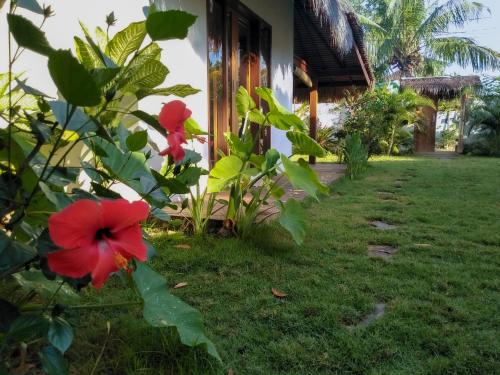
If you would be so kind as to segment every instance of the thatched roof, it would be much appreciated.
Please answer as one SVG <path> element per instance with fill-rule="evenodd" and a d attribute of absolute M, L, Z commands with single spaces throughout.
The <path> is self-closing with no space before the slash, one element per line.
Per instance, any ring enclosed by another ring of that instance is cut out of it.
<path fill-rule="evenodd" d="M 435 77 L 401 78 L 401 87 L 404 88 L 408 87 L 413 89 L 423 95 L 439 98 L 450 98 L 459 96 L 464 88 L 472 87 L 482 85 L 479 76 L 473 75 L 468 76 L 453 76 Z"/>
<path fill-rule="evenodd" d="M 363 31 L 352 9 L 347 0 L 295 0 L 295 51 L 296 57 L 307 65 L 309 75 L 318 82 L 321 101 L 329 101 L 339 97 L 346 88 L 367 88 L 373 83 L 374 77 L 368 58 L 364 44 Z M 295 97 L 302 99 L 307 98 L 307 87 L 296 81 Z"/>

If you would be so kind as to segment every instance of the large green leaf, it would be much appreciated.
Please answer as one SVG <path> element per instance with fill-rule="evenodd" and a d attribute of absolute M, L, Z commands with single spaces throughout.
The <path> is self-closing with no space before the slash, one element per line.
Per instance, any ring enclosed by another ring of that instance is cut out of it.
<path fill-rule="evenodd" d="M 68 304 L 77 302 L 80 297 L 72 288 L 65 284 L 61 286 L 61 281 L 49 280 L 45 277 L 41 271 L 37 270 L 33 270 L 29 271 L 24 271 L 13 275 L 14 278 L 20 286 L 28 292 L 30 291 L 34 291 L 44 299 L 48 300 L 58 291 L 55 301 L 62 303 Z M 37 248 L 40 252 L 40 247 Z"/>
<path fill-rule="evenodd" d="M 142 44 L 146 35 L 145 20 L 140 22 L 135 22 L 130 24 L 124 29 L 115 34 L 115 35 L 108 44 L 107 49 L 108 55 L 119 65 L 123 65 L 130 54 L 138 50 Z"/>
<path fill-rule="evenodd" d="M 45 316 L 38 314 L 22 314 L 12 323 L 7 334 L 7 338 L 16 342 L 26 342 L 31 340 L 35 338 L 37 339 L 45 336 L 48 330 L 49 320 Z"/>
<path fill-rule="evenodd" d="M 301 132 L 294 131 L 290 131 L 286 133 L 287 137 L 292 143 L 295 147 L 298 154 L 311 155 L 319 157 L 323 157 L 326 155 L 326 151 L 313 139 L 307 135 Z"/>
<path fill-rule="evenodd" d="M 200 92 L 200 90 L 192 87 L 191 85 L 184 84 L 180 84 L 170 87 L 163 88 L 143 89 L 139 90 L 136 95 L 140 99 L 144 98 L 148 96 L 177 96 L 183 98 Z"/>
<path fill-rule="evenodd" d="M 43 55 L 48 56 L 54 51 L 48 42 L 43 32 L 30 21 L 21 16 L 15 14 L 9 13 L 7 17 L 9 29 L 18 45 Z"/>
<path fill-rule="evenodd" d="M 210 172 L 208 182 L 208 186 L 207 188 L 209 193 L 219 192 L 225 188 L 228 182 L 237 176 L 240 172 L 243 166 L 242 160 L 236 156 L 233 155 L 224 157 L 217 162 Z"/>
<path fill-rule="evenodd" d="M 239 117 L 243 118 L 246 117 L 247 113 L 251 111 L 252 109 L 256 108 L 256 105 L 254 101 L 246 89 L 242 86 L 240 86 L 237 92 L 236 99 L 236 104 L 237 110 Z"/>
<path fill-rule="evenodd" d="M 130 71 L 121 79 L 119 88 L 126 92 L 136 93 L 137 90 L 145 88 L 153 88 L 163 83 L 169 71 L 160 61 L 154 60 L 148 60 L 142 65 Z"/>
<path fill-rule="evenodd" d="M 39 353 L 40 361 L 42 365 L 44 372 L 49 375 L 67 375 L 69 368 L 69 364 L 60 352 L 55 347 L 51 346 L 45 346 Z"/>
<path fill-rule="evenodd" d="M 270 112 L 276 112 L 284 114 L 290 114 L 290 110 L 289 112 L 284 106 L 282 106 L 274 95 L 273 91 L 269 88 L 263 87 L 254 88 L 256 93 L 262 100 L 266 101 L 269 107 Z"/>
<path fill-rule="evenodd" d="M 144 263 L 139 263 L 136 270 L 133 274 L 133 279 L 140 294 L 144 301 L 144 307 L 143 314 L 146 321 L 154 327 L 175 327 L 183 344 L 191 347 L 202 346 L 212 356 L 216 358 L 220 361 L 219 355 L 214 345 L 205 334 L 201 314 L 196 310 L 168 292 L 167 284 L 163 277 L 156 273 Z"/>
<path fill-rule="evenodd" d="M 282 113 L 277 111 L 269 112 L 268 119 L 271 124 L 278 129 L 282 130 L 286 130 L 295 129 L 303 132 L 306 128 L 306 126 L 301 119 L 297 116 L 293 114 L 289 113 Z"/>
<path fill-rule="evenodd" d="M 143 130 L 130 134 L 127 138 L 126 141 L 127 148 L 131 151 L 139 151 L 143 149 L 147 144 L 148 140 L 148 135 L 147 131 Z"/>
<path fill-rule="evenodd" d="M 67 122 L 66 129 L 73 131 L 81 135 L 88 132 L 95 131 L 96 129 L 95 123 L 79 108 L 75 108 L 72 117 L 67 116 L 69 111 L 68 103 L 61 101 L 50 101 L 49 104 L 54 115 L 56 119 L 62 127 Z M 71 109 L 71 104 L 69 106 Z"/>
<path fill-rule="evenodd" d="M 89 44 L 85 43 L 81 38 L 75 36 L 74 38 L 76 54 L 79 60 L 87 70 L 103 67 L 105 66 L 103 62 Z"/>
<path fill-rule="evenodd" d="M 55 317 L 50 321 L 47 336 L 49 342 L 57 349 L 62 353 L 63 353 L 70 347 L 73 340 L 73 331 L 71 325 L 67 321 L 60 317 Z"/>
<path fill-rule="evenodd" d="M 318 193 L 328 194 L 328 188 L 320 182 L 316 174 L 305 161 L 301 160 L 297 163 L 292 161 L 287 157 L 281 153 L 281 159 L 287 176 L 293 186 L 297 189 L 302 189 L 309 195 L 317 199 L 318 201 Z"/>
<path fill-rule="evenodd" d="M 174 10 L 167 11 L 149 13 L 146 23 L 146 28 L 148 33 L 152 40 L 184 39 L 187 37 L 189 28 L 193 25 L 197 18 L 197 17 L 184 11 Z"/>
<path fill-rule="evenodd" d="M 16 4 L 17 7 L 20 7 L 31 11 L 38 14 L 44 14 L 43 9 L 36 0 L 16 0 L 15 4 Z"/>
<path fill-rule="evenodd" d="M 26 244 L 20 242 L 14 241 L 9 237 L 2 231 L 0 231 L 0 272 L 4 272 L 9 270 L 15 267 L 22 265 L 31 260 L 37 255 L 36 249 Z"/>
<path fill-rule="evenodd" d="M 59 50 L 50 54 L 48 63 L 49 71 L 54 82 L 63 97 L 70 103 L 76 106 L 94 106 L 99 104 L 101 100 L 101 94 L 99 89 L 93 79 L 92 76 L 78 60 L 73 56 L 69 50 Z"/>
<path fill-rule="evenodd" d="M 293 199 L 289 199 L 284 203 L 278 200 L 278 206 L 280 209 L 281 213 L 279 218 L 279 222 L 282 227 L 289 231 L 296 243 L 300 245 L 303 243 L 306 233 L 307 217 L 307 213 L 303 207 L 302 207 L 301 203 Z"/>

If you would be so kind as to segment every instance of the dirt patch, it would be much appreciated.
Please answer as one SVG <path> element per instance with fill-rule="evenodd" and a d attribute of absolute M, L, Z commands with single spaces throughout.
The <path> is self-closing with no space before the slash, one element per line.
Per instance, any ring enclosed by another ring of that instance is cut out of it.
<path fill-rule="evenodd" d="M 386 230 L 392 230 L 397 228 L 397 226 L 383 222 L 384 221 L 375 220 L 374 221 L 370 221 L 369 224 L 373 227 L 379 230 L 385 231 Z"/>
<path fill-rule="evenodd" d="M 368 248 L 368 255 L 371 257 L 386 259 L 390 259 L 397 251 L 398 250 L 394 247 L 389 245 L 369 245 Z"/>

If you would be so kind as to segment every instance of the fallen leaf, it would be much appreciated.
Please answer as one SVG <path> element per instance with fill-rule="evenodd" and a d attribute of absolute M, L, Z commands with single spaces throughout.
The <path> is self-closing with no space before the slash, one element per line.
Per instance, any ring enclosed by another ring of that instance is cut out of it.
<path fill-rule="evenodd" d="M 188 286 L 188 283 L 186 282 L 182 282 L 177 284 L 174 286 L 174 289 L 179 289 L 184 288 Z"/>
<path fill-rule="evenodd" d="M 180 249 L 186 250 L 191 249 L 191 246 L 187 244 L 179 244 L 175 246 L 175 248 Z"/>
<path fill-rule="evenodd" d="M 288 296 L 288 294 L 280 291 L 274 288 L 271 289 L 273 295 L 277 298 L 284 298 Z"/>

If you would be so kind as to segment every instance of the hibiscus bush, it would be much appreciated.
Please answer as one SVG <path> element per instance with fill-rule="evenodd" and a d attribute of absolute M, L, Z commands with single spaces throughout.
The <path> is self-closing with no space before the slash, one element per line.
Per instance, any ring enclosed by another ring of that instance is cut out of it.
<path fill-rule="evenodd" d="M 282 106 L 269 88 L 255 88 L 256 93 L 269 109 L 264 111 L 258 107 L 245 88 L 240 87 L 236 98 L 238 113 L 241 124 L 238 134 L 230 133 L 224 134 L 231 154 L 221 158 L 210 171 L 207 189 L 208 193 L 229 192 L 229 200 L 220 200 L 227 208 L 224 230 L 232 231 L 244 237 L 255 231 L 255 226 L 263 221 L 269 216 L 274 216 L 273 207 L 279 208 L 279 222 L 293 237 L 298 244 L 302 243 L 306 235 L 307 215 L 300 202 L 294 199 L 283 200 L 285 193 L 281 179 L 288 179 L 291 185 L 316 199 L 322 194 L 328 194 L 328 188 L 322 184 L 314 171 L 302 157 L 297 163 L 290 159 L 290 155 L 286 155 L 271 147 L 263 156 L 255 152 L 264 127 L 272 127 L 284 131 L 296 154 L 324 157 L 327 151 L 308 135 L 308 128 L 301 119 Z"/>
<path fill-rule="evenodd" d="M 163 209 L 172 204 L 171 195 L 188 193 L 191 184 L 199 178 L 201 171 L 194 166 L 201 160 L 201 155 L 181 147 L 190 139 L 200 139 L 203 133 L 182 101 L 174 100 L 165 105 L 158 116 L 138 110 L 141 100 L 152 95 L 185 97 L 199 91 L 187 85 L 160 87 L 169 71 L 161 62 L 159 41 L 185 38 L 196 17 L 183 11 L 158 11 L 150 7 L 147 19 L 133 23 L 111 36 L 98 27 L 94 35 L 82 24 L 82 37 L 75 37 L 75 55 L 69 50 L 57 50 L 52 47 L 40 27 L 15 12 L 20 7 L 39 14 L 43 25 L 53 12 L 49 7 L 41 7 L 36 1 L 10 0 L 7 20 L 9 28 L 8 50 L 1 55 L 9 58 L 9 72 L 0 76 L 0 254 L 0 373 L 20 373 L 34 367 L 50 374 L 69 373 L 69 365 L 64 357 L 73 340 L 74 332 L 66 317 L 69 312 L 95 308 L 112 308 L 116 305 L 88 306 L 79 302 L 78 291 L 87 287 L 102 288 L 110 277 L 121 280 L 124 288 L 132 288 L 137 299 L 120 302 L 120 306 L 142 306 L 144 319 L 154 327 L 174 327 L 183 345 L 201 347 L 218 360 L 217 350 L 205 334 L 200 313 L 168 292 L 166 280 L 146 263 L 156 253 L 141 225 L 146 219 L 169 220 Z M 50 75 L 58 91 L 58 99 L 45 94 L 43 88 L 30 87 L 28 78 L 15 74 L 16 63 L 26 49 L 46 56 Z M 150 138 L 151 132 L 161 132 L 170 146 L 162 152 Z M 149 163 L 154 154 L 164 155 L 164 166 L 160 172 L 150 168 Z M 120 196 L 125 187 L 136 194 L 136 201 L 131 202 Z M 107 16 L 108 28 L 114 24 L 114 15 Z M 148 125 L 137 125 L 139 120 Z"/>

